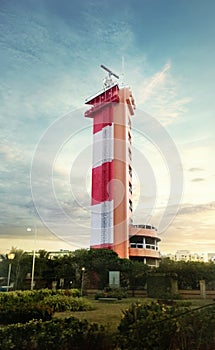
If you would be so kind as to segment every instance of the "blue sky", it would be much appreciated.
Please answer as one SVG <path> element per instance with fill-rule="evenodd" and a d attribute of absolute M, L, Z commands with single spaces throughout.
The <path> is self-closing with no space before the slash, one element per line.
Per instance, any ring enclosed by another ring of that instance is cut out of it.
<path fill-rule="evenodd" d="M 145 179 L 140 170 L 136 170 L 136 186 L 134 219 L 140 223 L 146 211 L 156 225 L 167 204 L 167 195 L 170 185 L 169 174 L 156 140 L 150 143 L 144 133 L 147 116 L 152 116 L 161 130 L 166 130 L 174 143 L 181 160 L 183 171 L 183 195 L 178 213 L 171 224 L 161 235 L 161 251 L 167 252 L 188 248 L 193 251 L 215 251 L 214 228 L 214 180 L 215 176 L 214 161 L 214 127 L 215 107 L 214 92 L 215 70 L 215 46 L 214 1 L 178 1 L 174 0 L 134 1 L 68 1 L 44 0 L 30 1 L 0 0 L 0 50 L 1 54 L 0 77 L 1 158 L 0 187 L 1 198 L 0 209 L 0 251 L 9 250 L 12 245 L 25 249 L 33 249 L 32 234 L 25 230 L 29 226 L 37 225 L 37 248 L 51 249 L 88 247 L 90 227 L 90 173 L 92 144 L 91 121 L 84 118 L 84 100 L 102 88 L 104 73 L 99 66 L 103 63 L 121 75 L 122 71 L 122 55 L 124 59 L 124 81 L 132 87 L 138 112 L 133 121 L 134 170 L 138 168 L 140 153 L 147 159 L 148 175 L 152 174 L 155 179 L 150 193 L 150 179 Z M 37 186 L 33 183 L 33 193 L 38 192 L 37 204 L 40 216 L 45 216 L 45 223 L 38 215 L 33 204 L 30 181 L 32 162 L 38 155 L 35 151 L 42 143 L 48 153 L 39 153 L 37 165 L 39 169 Z M 149 197 L 157 198 L 151 209 Z M 52 178 L 48 177 L 48 170 L 52 169 Z M 53 204 L 55 200 L 61 208 Z"/>

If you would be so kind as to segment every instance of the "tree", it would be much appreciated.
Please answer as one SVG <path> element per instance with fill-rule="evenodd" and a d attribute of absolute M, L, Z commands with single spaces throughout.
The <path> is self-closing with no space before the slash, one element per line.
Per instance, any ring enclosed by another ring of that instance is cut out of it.
<path fill-rule="evenodd" d="M 163 259 L 160 264 L 159 268 L 157 270 L 158 272 L 171 273 L 176 273 L 178 277 L 178 283 L 179 289 L 199 289 L 199 280 L 205 280 L 206 282 L 215 281 L 215 264 L 209 263 L 199 262 L 187 261 L 189 262 L 181 261 L 176 262 L 169 259 Z"/>
<path fill-rule="evenodd" d="M 134 261 L 126 259 L 121 259 L 121 272 L 122 278 L 121 276 L 122 282 L 123 280 L 122 285 L 126 286 L 134 291 L 135 290 L 139 288 L 143 288 L 145 286 L 147 277 L 147 273 L 150 269 L 150 267 L 143 262 L 139 261 Z"/>

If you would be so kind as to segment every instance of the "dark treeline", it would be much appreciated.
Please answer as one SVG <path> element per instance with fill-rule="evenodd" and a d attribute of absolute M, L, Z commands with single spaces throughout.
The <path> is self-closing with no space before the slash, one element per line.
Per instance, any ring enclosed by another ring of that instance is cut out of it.
<path fill-rule="evenodd" d="M 146 265 L 142 262 L 118 258 L 117 254 L 111 250 L 105 249 L 92 250 L 80 249 L 63 256 L 59 257 L 50 258 L 50 253 L 44 250 L 40 250 L 36 256 L 35 265 L 35 289 L 50 287 L 51 289 L 53 280 L 57 282 L 57 288 L 80 288 L 82 279 L 83 267 L 85 268 L 84 273 L 84 289 L 103 289 L 108 286 L 109 271 L 120 271 L 121 287 L 132 289 L 144 288 L 147 279 L 147 275 L 151 272 L 174 273 L 178 274 L 178 283 L 179 289 L 199 289 L 199 280 L 204 279 L 209 287 L 214 289 L 215 273 L 215 263 L 191 262 L 177 262 L 166 259 L 161 260 L 159 268 L 152 268 Z M 21 250 L 12 248 L 12 250 L 15 254 L 15 258 L 12 261 L 11 280 L 14 284 L 14 289 L 29 289 L 32 264 L 32 255 Z M 0 277 L 7 277 L 9 261 L 6 257 L 0 263 Z"/>

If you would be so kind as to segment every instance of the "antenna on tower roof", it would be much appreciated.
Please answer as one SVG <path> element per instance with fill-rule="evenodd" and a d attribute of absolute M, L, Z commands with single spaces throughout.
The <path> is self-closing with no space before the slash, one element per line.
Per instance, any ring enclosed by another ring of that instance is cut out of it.
<path fill-rule="evenodd" d="M 123 55 L 122 57 L 122 71 L 121 75 L 122 85 L 124 85 L 125 73 L 125 59 Z"/>
<path fill-rule="evenodd" d="M 108 76 L 105 78 L 104 83 L 104 87 L 107 88 L 114 84 L 112 77 L 113 76 L 118 79 L 119 79 L 119 76 L 111 71 L 110 69 L 103 65 L 100 65 L 100 67 L 104 69 L 104 70 L 108 72 Z"/>

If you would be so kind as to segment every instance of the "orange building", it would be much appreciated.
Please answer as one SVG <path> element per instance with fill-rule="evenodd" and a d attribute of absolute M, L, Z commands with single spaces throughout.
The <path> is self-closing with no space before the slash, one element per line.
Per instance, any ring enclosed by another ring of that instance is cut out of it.
<path fill-rule="evenodd" d="M 90 108 L 85 113 L 85 117 L 92 118 L 93 122 L 93 153 L 91 209 L 92 207 L 91 220 L 91 240 L 90 244 L 91 248 L 107 248 L 112 249 L 117 253 L 120 258 L 128 258 L 142 260 L 150 265 L 156 265 L 159 258 L 158 248 L 157 244 L 159 240 L 156 229 L 148 225 L 132 225 L 132 162 L 131 139 L 131 118 L 134 114 L 135 107 L 134 100 L 130 88 L 126 87 L 119 88 L 118 84 L 111 84 L 105 87 L 103 91 L 86 101 Z"/>

